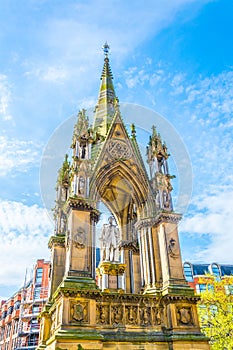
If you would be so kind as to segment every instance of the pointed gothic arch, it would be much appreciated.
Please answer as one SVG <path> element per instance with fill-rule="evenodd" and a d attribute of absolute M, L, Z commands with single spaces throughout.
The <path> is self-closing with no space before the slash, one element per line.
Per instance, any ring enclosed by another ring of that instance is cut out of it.
<path fill-rule="evenodd" d="M 104 203 L 112 213 L 116 219 L 120 228 L 122 234 L 122 238 L 126 240 L 131 239 L 133 234 L 131 224 L 132 220 L 145 218 L 149 216 L 152 205 L 151 201 L 151 197 L 148 184 L 147 182 L 141 182 L 140 177 L 133 171 L 132 163 L 131 166 L 122 160 L 115 160 L 110 163 L 104 165 L 98 169 L 91 181 L 90 186 L 90 195 L 95 201 L 102 200 Z"/>

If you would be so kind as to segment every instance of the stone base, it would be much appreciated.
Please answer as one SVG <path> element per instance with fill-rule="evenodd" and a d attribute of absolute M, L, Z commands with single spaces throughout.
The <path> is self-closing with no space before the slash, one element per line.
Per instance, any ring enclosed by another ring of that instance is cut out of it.
<path fill-rule="evenodd" d="M 66 333 L 66 340 L 57 340 L 48 345 L 46 349 L 51 350 L 56 350 L 60 349 L 67 350 L 209 350 L 210 348 L 206 340 L 192 341 L 188 340 L 178 341 L 146 341 L 140 342 L 136 340 L 134 334 L 128 335 L 128 341 L 122 341 L 122 342 L 115 340 L 105 342 L 100 340 L 91 339 L 90 335 L 85 334 L 86 338 L 90 337 L 90 339 L 81 339 L 82 337 L 77 337 L 76 333 L 76 340 L 71 337 L 68 341 Z M 37 350 L 42 349 L 38 347 Z M 62 335 L 65 336 L 65 334 Z"/>
<path fill-rule="evenodd" d="M 80 349 L 91 350 L 125 350 L 132 349 L 149 350 L 153 349 L 164 350 L 209 350 L 208 339 L 200 332 L 196 308 L 197 296 L 171 295 L 159 296 L 144 294 L 131 294 L 114 292 L 108 293 L 95 289 L 75 289 L 74 284 L 71 289 L 67 287 L 73 281 L 67 280 L 60 286 L 52 303 L 46 305 L 46 313 L 42 314 L 42 339 L 37 350 L 43 350 L 45 346 L 47 350 L 69 349 L 74 350 Z"/>

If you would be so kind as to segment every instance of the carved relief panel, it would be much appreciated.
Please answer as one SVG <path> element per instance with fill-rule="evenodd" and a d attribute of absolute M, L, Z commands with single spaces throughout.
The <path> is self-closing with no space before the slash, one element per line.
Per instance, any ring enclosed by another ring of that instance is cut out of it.
<path fill-rule="evenodd" d="M 140 305 L 140 304 L 132 302 L 133 303 L 121 303 L 123 302 L 115 303 L 108 302 L 102 303 L 96 303 L 96 324 L 101 325 L 111 325 L 116 326 L 120 325 L 137 327 L 148 327 L 159 326 L 164 325 L 164 308 L 160 305 L 155 305 L 153 302 Z"/>
<path fill-rule="evenodd" d="M 84 301 L 78 301 L 76 302 L 72 302 L 70 308 L 70 322 L 88 323 L 89 321 L 89 306 L 88 302 Z"/>
<path fill-rule="evenodd" d="M 192 310 L 191 306 L 177 306 L 176 309 L 177 324 L 180 326 L 190 326 L 194 325 L 193 319 Z"/>
<path fill-rule="evenodd" d="M 106 325 L 104 324 L 109 324 L 109 305 L 103 304 L 98 304 L 96 310 L 96 323 L 99 324 Z"/>

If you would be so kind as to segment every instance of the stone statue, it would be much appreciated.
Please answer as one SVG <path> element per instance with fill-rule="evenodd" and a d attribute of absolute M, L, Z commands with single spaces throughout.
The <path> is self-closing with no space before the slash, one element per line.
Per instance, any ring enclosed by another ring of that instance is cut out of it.
<path fill-rule="evenodd" d="M 81 159 L 85 159 L 86 157 L 86 144 L 80 144 L 80 157 Z"/>
<path fill-rule="evenodd" d="M 79 180 L 78 189 L 78 193 L 83 196 L 85 192 L 85 179 L 82 177 L 80 177 Z"/>
<path fill-rule="evenodd" d="M 100 239 L 101 244 L 100 242 L 101 261 L 118 261 L 119 259 L 118 245 L 119 243 L 119 230 L 117 226 L 113 224 L 113 217 L 109 217 L 108 222 L 109 220 L 109 223 L 103 225 L 101 234 Z"/>

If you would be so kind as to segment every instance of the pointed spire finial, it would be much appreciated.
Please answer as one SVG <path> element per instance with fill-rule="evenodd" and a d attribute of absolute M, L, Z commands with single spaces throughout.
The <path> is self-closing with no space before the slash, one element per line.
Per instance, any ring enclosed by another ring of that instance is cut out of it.
<path fill-rule="evenodd" d="M 107 42 L 108 41 L 106 41 L 102 48 L 104 52 L 106 59 L 108 56 L 108 55 L 110 47 Z"/>

